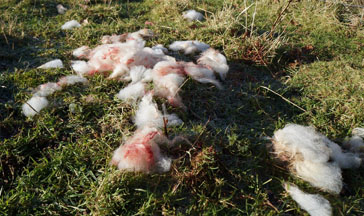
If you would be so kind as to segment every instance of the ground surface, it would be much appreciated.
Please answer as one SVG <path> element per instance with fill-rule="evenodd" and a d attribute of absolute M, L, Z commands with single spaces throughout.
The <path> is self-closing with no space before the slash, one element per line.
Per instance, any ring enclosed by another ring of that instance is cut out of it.
<path fill-rule="evenodd" d="M 340 144 L 353 128 L 364 126 L 364 41 L 363 8 L 349 6 L 358 5 L 361 1 L 345 1 L 333 4 L 328 1 L 292 1 L 286 9 L 287 1 L 250 0 L 212 1 L 163 0 L 127 1 L 77 1 L 65 0 L 57 1 L 70 9 L 63 15 L 57 15 L 56 2 L 47 0 L 5 0 L 0 3 L 0 213 L 4 215 L 169 215 L 307 215 L 284 191 L 281 183 L 288 180 L 309 192 L 318 192 L 331 202 L 335 215 L 364 215 L 364 168 L 343 171 L 345 185 L 341 195 L 335 196 L 321 192 L 295 177 L 275 161 L 266 146 L 268 142 L 265 137 L 272 136 L 274 131 L 291 122 L 314 126 L 321 132 Z M 175 159 L 171 171 L 164 174 L 140 174 L 120 172 L 109 165 L 112 153 L 135 129 L 132 122 L 134 108 L 115 99 L 114 95 L 127 84 L 108 80 L 101 76 L 92 77 L 88 86 L 76 85 L 48 97 L 52 105 L 30 120 L 21 114 L 21 105 L 30 98 L 32 89 L 43 83 L 56 80 L 61 76 L 74 73 L 70 67 L 71 51 L 82 45 L 97 46 L 102 35 L 137 31 L 145 27 L 151 28 L 159 36 L 147 42 L 148 46 L 160 43 L 167 45 L 176 40 L 200 40 L 223 52 L 229 61 L 230 71 L 221 91 L 210 85 L 189 81 L 183 86 L 182 97 L 190 112 L 169 108 L 169 112 L 176 112 L 185 123 L 181 126 L 169 129 L 170 136 L 185 135 L 192 142 L 193 147 L 182 143 L 174 148 L 162 150 Z M 182 19 L 181 13 L 189 8 L 205 13 L 206 21 L 190 23 Z M 71 19 L 88 20 L 89 24 L 71 31 L 60 31 L 61 24 Z M 35 67 L 55 58 L 62 58 L 67 68 L 42 70 Z M 69 104 L 76 104 L 75 113 L 70 112 Z M 146 20 L 154 24 L 145 26 Z"/>

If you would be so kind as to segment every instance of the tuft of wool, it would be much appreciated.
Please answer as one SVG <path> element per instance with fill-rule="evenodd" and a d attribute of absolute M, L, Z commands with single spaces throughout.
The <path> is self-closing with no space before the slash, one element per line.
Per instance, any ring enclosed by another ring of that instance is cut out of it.
<path fill-rule="evenodd" d="M 43 84 L 39 86 L 38 87 L 36 92 L 33 96 L 47 97 L 48 96 L 52 94 L 56 91 L 60 91 L 62 88 L 61 86 L 56 83 L 50 82 Z"/>
<path fill-rule="evenodd" d="M 182 124 L 182 120 L 181 120 L 176 116 L 178 115 L 171 114 L 173 115 L 169 114 L 163 115 L 158 109 L 157 104 L 154 103 L 152 99 L 152 94 L 150 93 L 143 97 L 139 105 L 135 115 L 134 121 L 137 126 L 138 129 L 141 129 L 147 127 L 159 128 L 163 128 L 164 126 L 163 116 L 169 122 L 167 123 L 169 126 Z"/>
<path fill-rule="evenodd" d="M 58 14 L 64 14 L 68 9 L 63 6 L 64 5 L 59 4 L 56 6 Z"/>
<path fill-rule="evenodd" d="M 110 164 L 116 165 L 120 170 L 132 171 L 137 172 L 143 172 L 150 173 L 154 168 L 156 163 L 161 156 L 159 147 L 156 143 L 152 141 L 155 136 L 159 133 L 157 129 L 151 128 L 143 128 L 145 129 L 136 132 L 125 144 L 121 146 L 115 151 Z"/>
<path fill-rule="evenodd" d="M 336 162 L 330 163 L 329 158 L 336 159 L 333 156 L 333 152 L 330 147 L 332 142 L 323 135 L 315 131 L 314 128 L 293 124 L 287 124 L 284 128 L 279 130 L 274 133 L 273 142 L 273 146 L 274 152 L 280 160 L 288 162 L 291 170 L 297 175 L 311 184 L 324 190 L 334 193 L 338 193 L 341 191 L 342 185 L 341 169 Z"/>
<path fill-rule="evenodd" d="M 161 154 L 158 144 L 154 141 L 157 136 L 163 136 L 159 130 L 152 128 L 147 127 L 140 130 L 137 130 L 134 135 L 127 140 L 125 144 L 119 147 L 114 153 L 110 164 L 117 166 L 119 170 L 150 173 L 151 172 L 166 172 L 170 170 L 171 164 L 171 159 L 166 157 Z"/>
<path fill-rule="evenodd" d="M 328 200 L 325 199 L 325 198 L 320 195 L 316 194 L 309 194 L 302 191 L 296 186 L 292 184 L 286 183 L 284 185 L 285 190 L 289 193 L 289 194 L 292 198 L 292 199 L 296 201 L 300 207 L 306 211 L 312 216 L 331 216 L 332 214 L 332 208 Z"/>
<path fill-rule="evenodd" d="M 81 27 L 81 24 L 79 22 L 75 20 L 70 20 L 72 21 L 69 21 L 63 24 L 61 27 L 62 30 L 71 30 L 69 29 L 77 28 Z"/>
<path fill-rule="evenodd" d="M 83 46 L 81 47 L 80 47 L 74 50 L 72 53 L 73 56 L 80 59 L 88 59 L 89 54 L 91 53 L 91 49 L 87 46 Z"/>
<path fill-rule="evenodd" d="M 364 145 L 363 138 L 359 136 L 355 135 L 353 136 L 348 140 L 346 144 L 347 144 L 351 152 L 359 153 L 364 152 Z"/>
<path fill-rule="evenodd" d="M 213 71 L 203 66 L 194 64 L 193 62 L 188 62 L 190 63 L 186 63 L 184 69 L 186 73 L 187 74 L 193 79 L 199 82 L 204 83 L 211 83 L 213 84 L 220 89 L 223 89 L 222 85 L 220 83 L 216 78 Z"/>
<path fill-rule="evenodd" d="M 165 54 L 169 53 L 168 52 L 168 49 L 166 48 L 161 44 L 158 44 L 152 47 L 153 50 L 159 50 L 163 52 Z"/>
<path fill-rule="evenodd" d="M 60 59 L 57 59 L 50 61 L 38 67 L 38 68 L 42 69 L 57 68 L 64 68 L 64 66 L 61 60 Z"/>
<path fill-rule="evenodd" d="M 125 101 L 135 101 L 145 95 L 145 84 L 141 82 L 136 82 L 138 83 L 132 83 L 130 84 L 126 87 L 120 90 L 118 94 L 116 95 L 118 99 Z"/>
<path fill-rule="evenodd" d="M 335 163 L 327 163 L 329 162 L 322 163 L 309 161 L 305 160 L 306 161 L 297 161 L 292 164 L 292 167 L 297 175 L 304 180 L 310 183 L 310 184 L 323 190 L 334 194 L 338 194 L 341 192 L 343 183 L 342 182 L 342 176 L 340 167 Z"/>
<path fill-rule="evenodd" d="M 62 77 L 61 77 L 59 81 L 58 80 L 58 85 L 63 86 L 73 85 L 77 83 L 87 83 L 88 80 L 86 78 L 76 75 L 70 75 Z"/>
<path fill-rule="evenodd" d="M 211 47 L 209 45 L 202 42 L 200 42 L 196 40 L 194 41 L 188 40 L 186 41 L 176 41 L 169 45 L 169 49 L 173 51 L 183 51 L 185 55 L 193 54 L 197 52 L 202 52 L 206 50 Z"/>
<path fill-rule="evenodd" d="M 24 115 L 28 117 L 32 117 L 38 113 L 43 109 L 48 106 L 49 103 L 46 97 L 36 96 L 34 96 L 22 105 L 22 111 Z"/>
<path fill-rule="evenodd" d="M 198 64 L 204 65 L 205 66 L 211 69 L 217 73 L 218 73 L 221 79 L 223 80 L 225 79 L 229 69 L 229 67 L 227 64 L 226 57 L 224 56 L 216 50 L 212 48 L 209 48 L 209 49 L 203 52 L 198 60 L 197 59 Z"/>
<path fill-rule="evenodd" d="M 143 82 L 148 82 L 152 81 L 152 70 L 150 69 L 148 69 L 143 66 L 132 66 L 130 70 L 130 76 L 132 83 L 135 83 L 140 81 Z"/>
<path fill-rule="evenodd" d="M 197 21 L 202 21 L 204 18 L 203 14 L 200 13 L 194 10 L 190 10 L 183 12 L 182 17 L 183 15 L 183 18 L 188 20 L 190 21 L 199 20 Z"/>
<path fill-rule="evenodd" d="M 348 152 L 344 153 L 339 145 L 335 143 L 330 141 L 329 144 L 329 148 L 331 149 L 332 153 L 331 152 L 331 157 L 339 166 L 341 168 L 345 169 L 356 168 L 360 167 L 361 163 L 362 163 L 362 159 L 353 153 L 352 152 Z"/>
<path fill-rule="evenodd" d="M 76 60 L 78 61 L 71 61 L 71 66 L 74 71 L 80 76 L 82 76 L 86 74 L 91 74 L 94 70 L 95 72 L 95 68 L 91 66 L 85 61 L 80 61 Z"/>

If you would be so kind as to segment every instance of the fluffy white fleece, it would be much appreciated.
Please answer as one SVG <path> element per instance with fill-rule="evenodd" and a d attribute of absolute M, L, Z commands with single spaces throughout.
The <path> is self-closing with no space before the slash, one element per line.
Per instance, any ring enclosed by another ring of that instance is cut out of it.
<path fill-rule="evenodd" d="M 335 159 L 339 158 L 337 150 L 336 150 L 334 158 L 332 148 L 337 146 L 332 145 L 332 142 L 323 135 L 315 131 L 314 128 L 293 124 L 287 124 L 284 128 L 279 130 L 274 133 L 273 144 L 274 151 L 278 158 L 284 161 L 288 161 L 291 169 L 294 173 L 314 186 L 321 188 L 323 190 L 338 194 L 342 188 L 342 181 L 341 170 L 336 162 L 329 162 L 330 158 Z"/>
<path fill-rule="evenodd" d="M 194 10 L 190 10 L 183 12 L 182 16 L 184 16 L 182 17 L 190 21 L 199 20 L 197 21 L 202 21 L 204 18 L 203 14 L 200 13 Z"/>
<path fill-rule="evenodd" d="M 146 172 L 146 173 L 153 172 L 165 172 L 169 171 L 171 164 L 171 159 L 166 157 L 161 154 L 160 149 L 158 145 L 154 140 L 157 136 L 163 136 L 160 131 L 155 128 L 146 127 L 136 131 L 134 135 L 127 140 L 125 144 L 120 146 L 114 153 L 110 164 L 117 166 L 121 170 L 129 171 Z"/>
<path fill-rule="evenodd" d="M 185 41 L 176 41 L 169 45 L 169 49 L 173 51 L 183 51 L 185 55 L 193 54 L 196 52 L 202 52 L 206 50 L 211 47 L 209 45 L 202 42 L 196 41 L 198 40 L 192 41 L 193 40 L 189 40 Z"/>
<path fill-rule="evenodd" d="M 38 68 L 42 69 L 57 68 L 64 68 L 64 66 L 61 60 L 60 59 L 57 59 L 50 61 L 38 67 Z"/>
<path fill-rule="evenodd" d="M 323 197 L 321 195 L 315 194 L 309 194 L 302 191 L 297 187 L 291 184 L 285 183 L 284 186 L 285 189 L 294 200 L 298 203 L 300 207 L 306 211 L 312 216 L 331 216 L 332 214 L 332 208 L 328 200 L 327 200 Z"/>
<path fill-rule="evenodd" d="M 157 104 L 155 104 L 152 100 L 152 94 L 149 93 L 143 97 L 139 105 L 135 115 L 134 121 L 137 126 L 138 130 L 146 127 L 160 128 L 164 127 L 163 115 L 168 121 L 168 126 L 182 124 L 182 120 L 179 119 L 177 115 L 173 114 L 167 114 L 164 116 L 158 109 Z"/>
<path fill-rule="evenodd" d="M 148 69 L 143 66 L 132 66 L 130 70 L 130 76 L 132 83 L 135 83 L 140 81 L 144 82 L 148 82 L 152 81 L 152 70 L 150 69 Z"/>
<path fill-rule="evenodd" d="M 24 115 L 28 117 L 31 117 L 35 115 L 43 109 L 48 106 L 49 103 L 46 97 L 36 96 L 34 96 L 22 105 L 22 110 Z"/>
<path fill-rule="evenodd" d="M 126 87 L 120 90 L 118 94 L 116 95 L 118 99 L 125 101 L 135 101 L 145 95 L 145 84 L 141 82 L 136 82 L 138 83 L 132 83 L 130 84 Z"/>
<path fill-rule="evenodd" d="M 210 68 L 214 71 L 219 74 L 220 78 L 223 80 L 225 79 L 229 69 L 229 67 L 227 64 L 226 57 L 224 56 L 216 50 L 212 48 L 209 48 L 209 49 L 203 52 L 198 60 L 197 59 L 198 64 L 201 64 L 206 66 Z"/>
<path fill-rule="evenodd" d="M 77 28 L 81 27 L 81 24 L 79 22 L 75 20 L 70 20 L 72 21 L 69 21 L 63 24 L 61 27 L 62 30 L 71 30 L 69 29 Z"/>
<path fill-rule="evenodd" d="M 193 79 L 199 82 L 204 83 L 211 83 L 213 84 L 220 89 L 223 89 L 222 85 L 220 83 L 216 78 L 213 71 L 206 67 L 199 65 L 194 64 L 193 62 L 190 62 L 186 64 L 184 68 L 185 72 Z"/>
<path fill-rule="evenodd" d="M 46 97 L 52 94 L 56 91 L 60 91 L 62 88 L 61 86 L 56 83 L 50 82 L 43 84 L 39 86 L 38 86 L 37 90 L 33 95 L 33 96 L 37 96 Z"/>

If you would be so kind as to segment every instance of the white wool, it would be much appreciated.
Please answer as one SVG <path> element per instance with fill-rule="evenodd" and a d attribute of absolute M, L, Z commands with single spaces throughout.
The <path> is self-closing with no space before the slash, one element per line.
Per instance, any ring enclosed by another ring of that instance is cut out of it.
<path fill-rule="evenodd" d="M 87 81 L 87 79 L 83 77 L 76 75 L 69 75 L 67 76 L 61 77 L 58 83 L 59 85 L 64 86 L 69 85 L 73 85 L 77 83 L 86 83 Z"/>
<path fill-rule="evenodd" d="M 226 57 L 224 56 L 216 50 L 212 49 L 214 48 L 209 48 L 209 49 L 202 53 L 200 58 L 197 60 L 198 64 L 201 64 L 206 66 L 210 68 L 220 75 L 220 77 L 223 81 L 225 79 L 229 69 L 229 67 L 227 64 Z"/>
<path fill-rule="evenodd" d="M 188 19 L 186 20 L 192 21 L 196 20 L 201 21 L 204 19 L 204 16 L 200 13 L 194 10 L 190 10 L 183 12 L 183 18 Z"/>
<path fill-rule="evenodd" d="M 163 52 L 156 50 L 152 50 L 154 49 L 147 47 L 145 47 L 141 50 L 140 50 L 134 54 L 132 58 L 134 61 L 129 65 L 131 66 L 135 66 L 142 65 L 146 67 L 147 68 L 153 68 L 158 62 L 167 60 L 171 58 L 171 57 L 166 56 Z"/>
<path fill-rule="evenodd" d="M 332 214 L 332 208 L 328 200 L 327 200 L 323 197 L 321 195 L 315 194 L 309 194 L 302 191 L 297 187 L 291 184 L 284 183 L 284 187 L 285 189 L 290 195 L 299 205 L 302 208 L 306 211 L 312 216 L 331 216 Z"/>
<path fill-rule="evenodd" d="M 152 70 L 150 69 L 148 69 L 143 66 L 132 66 L 130 70 L 130 77 L 132 81 L 132 83 L 135 83 L 140 81 L 144 82 L 148 82 L 152 81 Z"/>
<path fill-rule="evenodd" d="M 109 76 L 108 78 L 110 79 L 114 79 L 120 77 L 124 77 L 127 73 L 128 75 L 129 69 L 125 64 L 117 64 L 113 71 Z"/>
<path fill-rule="evenodd" d="M 42 69 L 57 68 L 64 68 L 64 66 L 61 60 L 60 59 L 57 59 L 50 61 L 38 67 L 38 68 Z"/>
<path fill-rule="evenodd" d="M 74 57 L 79 58 L 83 58 L 88 59 L 89 53 L 90 55 L 91 49 L 87 46 L 84 46 L 80 47 L 74 50 L 72 54 Z"/>
<path fill-rule="evenodd" d="M 204 83 L 211 83 L 213 84 L 220 89 L 222 89 L 222 87 L 220 83 L 216 78 L 212 70 L 209 69 L 203 66 L 194 64 L 195 63 L 190 62 L 185 65 L 185 71 L 190 77 L 199 82 Z"/>
<path fill-rule="evenodd" d="M 155 128 L 147 127 L 136 131 L 134 135 L 127 140 L 125 144 L 119 147 L 114 153 L 110 164 L 117 166 L 119 170 L 142 172 L 150 173 L 151 172 L 166 172 L 170 170 L 171 164 L 171 159 L 161 154 L 160 149 L 158 145 L 155 140 L 160 140 L 156 137 L 163 137 L 162 140 L 167 138 L 162 135 L 160 131 Z"/>
<path fill-rule="evenodd" d="M 130 84 L 126 87 L 120 90 L 118 94 L 116 95 L 118 99 L 125 101 L 130 101 L 128 100 L 135 101 L 139 98 L 145 95 L 145 84 L 141 82 L 136 82 L 138 83 L 134 83 Z"/>
<path fill-rule="evenodd" d="M 60 14 L 64 14 L 68 9 L 63 6 L 64 5 L 59 4 L 55 7 L 57 8 L 57 12 Z"/>
<path fill-rule="evenodd" d="M 136 131 L 134 135 L 127 140 L 125 144 L 120 146 L 114 153 L 111 162 L 111 164 L 115 165 L 121 170 L 140 172 L 144 172 L 148 173 L 154 171 L 156 163 L 160 160 L 161 156 L 159 147 L 153 140 L 156 135 L 160 132 L 154 128 L 144 128 L 144 129 Z"/>
<path fill-rule="evenodd" d="M 25 116 L 30 117 L 34 116 L 44 108 L 48 106 L 49 103 L 46 97 L 36 96 L 34 96 L 22 105 L 22 111 Z"/>
<path fill-rule="evenodd" d="M 46 97 L 52 94 L 56 91 L 60 91 L 62 88 L 61 86 L 56 83 L 50 82 L 43 84 L 38 87 L 36 93 L 34 93 L 34 96 L 37 96 Z"/>
<path fill-rule="evenodd" d="M 157 104 L 155 104 L 152 100 L 152 94 L 148 94 L 144 96 L 139 104 L 138 109 L 136 112 L 134 120 L 135 123 L 139 129 L 147 127 L 163 128 L 164 126 L 163 115 L 158 109 Z M 168 125 L 178 125 L 182 123 L 182 119 L 181 121 L 176 115 L 166 115 L 165 117 L 168 121 Z"/>
<path fill-rule="evenodd" d="M 303 160 L 308 160 L 314 162 L 328 162 L 330 155 L 330 150 L 326 144 L 327 139 L 323 139 L 323 135 L 316 132 L 314 128 L 310 127 L 307 127 L 295 124 L 287 124 L 284 128 L 279 130 L 274 133 L 273 139 L 275 140 L 274 145 L 274 149 L 277 155 L 286 153 L 290 155 L 290 157 L 294 157 L 298 154 L 302 154 Z"/>
<path fill-rule="evenodd" d="M 354 128 L 352 132 L 352 135 L 358 136 L 362 138 L 364 138 L 364 128 Z"/>
<path fill-rule="evenodd" d="M 297 161 L 291 165 L 295 171 L 298 176 L 312 185 L 321 189 L 328 192 L 335 194 L 339 194 L 342 189 L 342 179 L 341 170 L 339 166 L 335 163 L 331 163 L 325 162 L 326 163 L 314 162 L 306 160 L 304 161 Z"/>
<path fill-rule="evenodd" d="M 200 42 L 196 40 L 194 41 L 188 40 L 186 41 L 176 41 L 172 43 L 169 47 L 172 51 L 184 51 L 184 54 L 188 55 L 189 54 L 193 54 L 196 52 L 202 52 L 206 50 L 211 47 L 209 45 L 202 42 Z"/>
<path fill-rule="evenodd" d="M 342 182 L 341 169 L 337 163 L 341 163 L 340 165 L 345 166 L 344 162 L 340 161 L 342 156 L 348 156 L 342 154 L 342 152 L 338 151 L 336 146 L 325 136 L 315 131 L 314 128 L 293 124 L 287 124 L 284 128 L 279 130 L 274 133 L 273 142 L 273 147 L 276 155 L 282 160 L 290 162 L 290 167 L 295 174 L 307 181 L 311 184 L 324 190 L 334 193 L 340 193 L 342 186 Z M 333 164 L 328 162 L 330 158 L 334 160 Z"/>
<path fill-rule="evenodd" d="M 361 164 L 361 158 L 350 152 L 346 153 L 344 153 L 339 145 L 335 143 L 330 141 L 329 143 L 329 147 L 332 151 L 331 157 L 334 161 L 338 163 L 339 167 L 345 169 L 354 168 L 358 168 Z"/>
<path fill-rule="evenodd" d="M 81 25 L 78 21 L 74 20 L 70 20 L 72 21 L 69 21 L 62 25 L 61 28 L 63 30 L 69 30 L 74 28 L 78 28 L 82 26 Z"/>
<path fill-rule="evenodd" d="M 125 43 L 105 44 L 98 46 L 92 50 L 89 56 L 89 61 L 86 63 L 93 68 L 92 73 L 100 72 L 113 71 L 109 78 L 116 78 L 125 75 L 128 71 L 128 67 L 135 65 L 137 53 L 144 48 L 145 41 L 130 40 Z"/>
<path fill-rule="evenodd" d="M 89 73 L 95 69 L 86 62 L 84 61 L 71 61 L 71 66 L 74 71 L 80 76 L 82 76 Z"/>
<path fill-rule="evenodd" d="M 158 44 L 152 47 L 153 50 L 157 50 L 158 51 L 159 50 L 166 54 L 167 52 L 168 54 L 168 49 L 166 48 L 161 44 Z"/>
<path fill-rule="evenodd" d="M 364 152 L 364 143 L 362 137 L 355 135 L 351 137 L 347 143 L 349 144 L 350 150 L 352 152 L 358 153 L 360 152 Z"/>
<path fill-rule="evenodd" d="M 171 162 L 172 162 L 171 158 L 166 157 L 161 154 L 156 163 L 156 171 L 160 173 L 164 173 L 169 171 L 171 167 Z"/>

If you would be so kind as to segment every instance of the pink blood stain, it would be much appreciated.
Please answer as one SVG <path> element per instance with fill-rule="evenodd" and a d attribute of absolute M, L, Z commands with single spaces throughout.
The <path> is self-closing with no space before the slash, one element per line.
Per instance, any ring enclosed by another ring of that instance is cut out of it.
<path fill-rule="evenodd" d="M 148 164 L 148 169 L 150 169 L 150 167 L 154 165 L 155 161 L 154 153 L 153 153 L 151 144 L 150 141 L 160 132 L 154 131 L 153 131 L 141 138 L 138 138 L 128 145 L 127 148 L 128 149 L 125 154 L 123 158 L 134 161 L 138 161 L 142 158 L 139 158 L 145 156 Z"/>

